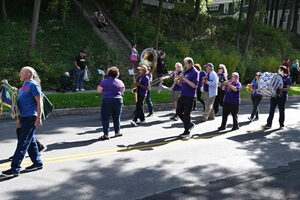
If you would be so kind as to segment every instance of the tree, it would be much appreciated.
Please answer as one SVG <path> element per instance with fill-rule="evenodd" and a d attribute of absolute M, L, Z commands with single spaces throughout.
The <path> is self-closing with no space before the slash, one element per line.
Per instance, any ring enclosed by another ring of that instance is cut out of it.
<path fill-rule="evenodd" d="M 6 0 L 2 0 L 2 12 L 3 20 L 6 21 L 7 19 L 6 7 L 5 2 L 6 4 Z"/>
<path fill-rule="evenodd" d="M 159 0 L 159 12 L 158 14 L 156 27 L 155 34 L 155 49 L 158 50 L 159 37 L 160 31 L 160 25 L 162 16 L 163 4 L 163 0 Z"/>
<path fill-rule="evenodd" d="M 290 13 L 288 18 L 287 27 L 286 31 L 289 32 L 291 31 L 292 27 L 292 19 L 294 15 L 294 10 L 296 6 L 296 1 L 298 0 L 293 0 L 292 3 L 291 10 L 290 8 Z"/>
<path fill-rule="evenodd" d="M 283 23 L 284 19 L 287 6 L 289 0 L 285 0 L 283 6 L 282 14 L 280 20 L 279 26 L 282 30 L 283 28 Z"/>
<path fill-rule="evenodd" d="M 247 21 L 246 28 L 247 26 L 246 42 L 244 51 L 244 55 L 247 55 L 248 53 L 250 43 L 252 34 L 252 31 L 255 19 L 255 16 L 257 8 L 258 0 L 250 0 L 249 5 L 249 7 L 247 17 Z"/>
<path fill-rule="evenodd" d="M 275 10 L 274 19 L 274 23 L 273 25 L 276 29 L 277 25 L 278 14 L 279 4 L 279 0 L 275 0 Z"/>
<path fill-rule="evenodd" d="M 200 7 L 200 1 L 202 0 L 196 0 L 195 3 L 195 22 L 194 22 L 196 25 L 199 17 Z"/>
<path fill-rule="evenodd" d="M 240 25 L 243 13 L 243 10 L 244 0 L 241 0 L 240 5 L 239 15 L 237 27 L 236 37 L 236 41 L 237 51 L 239 51 L 240 47 L 240 43 L 239 45 L 240 39 Z"/>
<path fill-rule="evenodd" d="M 275 7 L 274 1 L 276 0 L 270 0 L 271 2 L 271 6 L 269 18 L 269 24 L 272 25 L 273 17 L 274 5 Z"/>
<path fill-rule="evenodd" d="M 39 17 L 40 10 L 41 0 L 35 0 L 34 2 L 34 6 L 32 22 L 32 28 L 30 38 L 30 42 L 29 47 L 27 53 L 27 57 L 30 58 L 31 58 L 32 54 L 33 51 L 35 46 L 36 40 L 37 29 L 38 25 Z"/>
<path fill-rule="evenodd" d="M 298 15 L 299 5 L 299 1 L 296 1 L 295 4 L 294 11 L 293 24 L 292 29 L 291 31 L 295 33 L 296 35 L 297 33 L 297 22 L 299 17 Z"/>
<path fill-rule="evenodd" d="M 130 17 L 134 19 L 138 18 L 140 12 L 142 8 L 142 6 L 143 0 L 133 0 L 131 8 Z"/>

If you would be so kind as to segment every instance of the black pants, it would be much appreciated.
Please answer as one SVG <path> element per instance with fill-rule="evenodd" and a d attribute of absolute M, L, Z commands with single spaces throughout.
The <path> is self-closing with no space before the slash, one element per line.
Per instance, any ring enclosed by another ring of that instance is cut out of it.
<path fill-rule="evenodd" d="M 177 102 L 176 115 L 181 119 L 184 124 L 185 133 L 189 133 L 189 131 L 191 124 L 191 119 L 190 114 L 192 110 L 193 107 L 194 97 L 192 97 L 180 96 L 180 97 Z"/>
<path fill-rule="evenodd" d="M 293 68 L 291 73 L 291 77 L 292 83 L 296 83 L 298 78 L 299 73 L 297 69 L 295 68 Z"/>
<path fill-rule="evenodd" d="M 196 104 L 197 100 L 200 101 L 203 106 L 204 110 L 205 108 L 205 104 L 203 100 L 204 99 L 201 99 L 202 94 L 201 89 L 202 88 L 198 88 L 197 91 L 197 99 L 194 100 L 194 104 L 193 109 L 195 109 L 196 108 Z"/>
<path fill-rule="evenodd" d="M 43 150 L 43 145 L 41 144 L 39 140 L 36 139 L 36 141 L 38 146 L 39 152 L 42 148 Z M 16 129 L 17 139 L 19 139 L 21 132 L 21 128 L 18 128 Z"/>
<path fill-rule="evenodd" d="M 226 127 L 227 119 L 229 114 L 231 114 L 233 118 L 233 128 L 237 128 L 238 126 L 238 117 L 237 115 L 239 111 L 239 104 L 230 104 L 226 102 L 225 101 L 223 105 L 223 109 L 222 122 L 221 127 Z"/>
<path fill-rule="evenodd" d="M 279 120 L 280 126 L 284 126 L 285 114 L 285 110 L 286 96 L 281 96 L 283 97 L 277 98 L 271 97 L 270 102 L 270 107 L 269 116 L 267 120 L 267 124 L 270 126 L 272 125 L 272 121 L 274 116 L 275 110 L 278 104 L 279 112 Z"/>
<path fill-rule="evenodd" d="M 257 119 L 259 116 L 258 117 L 259 111 L 259 107 L 258 107 L 262 99 L 262 96 L 251 96 L 252 103 L 253 107 L 251 115 L 251 118 L 254 118 L 254 115 Z"/>
<path fill-rule="evenodd" d="M 213 108 L 215 112 L 216 115 L 218 113 L 219 105 L 223 107 L 223 103 L 224 99 L 225 91 L 220 88 L 218 88 L 218 94 L 215 99 L 214 103 Z"/>
<path fill-rule="evenodd" d="M 138 99 L 136 105 L 136 109 L 135 116 L 133 120 L 134 121 L 135 121 L 136 123 L 137 119 L 141 119 L 139 120 L 144 121 L 145 119 L 143 106 L 145 98 L 145 96 L 142 96 L 138 95 Z"/>

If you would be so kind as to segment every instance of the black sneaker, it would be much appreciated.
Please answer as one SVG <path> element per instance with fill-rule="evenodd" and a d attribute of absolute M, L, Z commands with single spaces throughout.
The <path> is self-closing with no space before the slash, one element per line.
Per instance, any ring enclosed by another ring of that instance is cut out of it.
<path fill-rule="evenodd" d="M 30 166 L 25 168 L 26 171 L 32 171 L 39 170 L 43 168 L 43 165 L 39 164 L 33 164 Z"/>
<path fill-rule="evenodd" d="M 150 113 L 145 117 L 150 117 L 154 115 L 154 113 Z"/>
<path fill-rule="evenodd" d="M 217 130 L 221 131 L 227 129 L 225 127 L 222 126 L 217 128 L 219 129 Z"/>
<path fill-rule="evenodd" d="M 193 123 L 191 123 L 189 128 L 189 132 L 191 132 L 191 131 L 195 126 L 195 124 Z"/>
<path fill-rule="evenodd" d="M 15 177 L 19 176 L 19 173 L 15 172 L 13 172 L 10 168 L 9 170 L 3 171 L 2 174 L 4 177 Z"/>
<path fill-rule="evenodd" d="M 178 121 L 178 117 L 175 115 L 169 118 L 174 121 Z"/>
<path fill-rule="evenodd" d="M 11 161 L 13 160 L 13 156 L 12 156 L 7 159 Z"/>
<path fill-rule="evenodd" d="M 284 127 L 284 125 L 280 125 L 280 129 L 283 129 Z"/>
<path fill-rule="evenodd" d="M 42 145 L 40 149 L 39 147 L 39 151 L 40 153 L 46 151 L 47 150 L 47 146 L 43 145 Z"/>
<path fill-rule="evenodd" d="M 238 127 L 234 127 L 230 130 L 235 131 L 233 130 L 238 130 L 240 128 Z"/>
<path fill-rule="evenodd" d="M 265 129 L 270 129 L 271 127 L 271 125 L 267 124 L 265 125 L 263 125 L 262 128 Z"/>
<path fill-rule="evenodd" d="M 185 133 L 178 135 L 182 138 L 190 138 L 190 134 L 188 133 L 183 132 Z"/>

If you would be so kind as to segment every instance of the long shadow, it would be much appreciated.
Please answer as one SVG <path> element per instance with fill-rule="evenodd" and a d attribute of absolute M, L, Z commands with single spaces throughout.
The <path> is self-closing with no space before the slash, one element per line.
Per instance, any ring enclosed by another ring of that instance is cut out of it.
<path fill-rule="evenodd" d="M 8 159 L 2 159 L 4 160 L 0 160 L 0 164 L 6 163 L 11 161 Z"/>
<path fill-rule="evenodd" d="M 86 146 L 90 145 L 100 140 L 96 139 L 90 139 L 92 140 L 81 141 L 69 142 L 65 142 L 55 143 L 47 145 L 47 151 L 57 150 L 62 149 L 67 149 L 79 147 Z"/>
<path fill-rule="evenodd" d="M 203 133 L 205 134 L 195 134 L 191 137 L 194 139 L 208 139 L 223 135 L 227 133 L 231 132 L 231 130 L 225 131 L 219 132 L 221 131 L 215 130 L 214 131 Z"/>
<path fill-rule="evenodd" d="M 254 132 L 248 131 L 248 133 L 247 134 L 239 135 L 226 138 L 232 140 L 233 140 L 237 142 L 243 142 L 251 140 L 261 139 L 266 137 L 268 135 L 272 134 L 272 133 L 277 131 L 281 129 L 279 127 L 278 129 L 266 130 L 260 129 L 262 130 L 255 130 Z"/>
<path fill-rule="evenodd" d="M 12 179 L 16 178 L 18 177 L 6 177 L 2 175 L 0 175 L 0 182 L 3 182 L 8 181 Z"/>

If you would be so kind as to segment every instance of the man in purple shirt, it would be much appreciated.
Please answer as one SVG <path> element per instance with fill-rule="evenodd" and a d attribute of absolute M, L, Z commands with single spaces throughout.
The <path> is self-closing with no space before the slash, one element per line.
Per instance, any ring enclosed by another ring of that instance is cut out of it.
<path fill-rule="evenodd" d="M 225 97 L 223 106 L 222 123 L 220 127 L 218 129 L 219 131 L 227 129 L 226 128 L 226 126 L 228 115 L 231 114 L 233 118 L 233 126 L 232 130 L 236 130 L 239 129 L 238 122 L 238 117 L 237 115 L 239 111 L 239 104 L 241 103 L 241 99 L 240 94 L 242 89 L 242 85 L 239 81 L 239 75 L 237 72 L 233 72 L 235 73 L 232 73 L 232 82 L 226 81 L 224 86 L 222 86 L 222 89 L 225 90 Z"/>
<path fill-rule="evenodd" d="M 180 135 L 180 137 L 185 138 L 191 137 L 190 136 L 190 132 L 192 128 L 194 128 L 195 124 L 191 123 L 190 114 L 192 110 L 194 98 L 196 97 L 196 92 L 198 81 L 198 71 L 192 66 L 194 66 L 194 62 L 192 58 L 188 57 L 187 56 L 184 60 L 185 71 L 179 75 L 181 87 L 181 95 L 179 99 L 178 99 L 176 111 L 177 116 L 183 121 L 184 125 L 184 133 Z"/>
<path fill-rule="evenodd" d="M 147 95 L 147 91 L 150 84 L 150 81 L 148 75 L 147 77 L 148 69 L 146 65 L 142 64 L 138 67 L 140 75 L 140 76 L 137 77 L 135 85 L 137 88 L 137 94 L 138 98 L 136 104 L 136 110 L 134 119 L 131 122 L 131 126 L 138 126 L 137 123 L 146 123 L 145 122 L 145 118 L 144 114 L 143 105 L 145 99 Z M 138 118 L 140 121 L 138 122 Z"/>
<path fill-rule="evenodd" d="M 286 99 L 287 101 L 288 92 L 292 83 L 290 77 L 286 74 L 288 74 L 288 70 L 286 66 L 281 66 L 278 71 L 278 73 L 282 76 L 283 80 L 284 83 L 283 88 L 279 88 L 280 91 L 277 97 L 271 97 L 270 102 L 270 107 L 269 116 L 267 120 L 267 124 L 262 127 L 266 129 L 267 129 L 271 128 L 272 124 L 272 121 L 274 116 L 275 110 L 278 104 L 279 112 L 279 120 L 280 128 L 284 128 L 285 112 L 284 114 Z"/>

